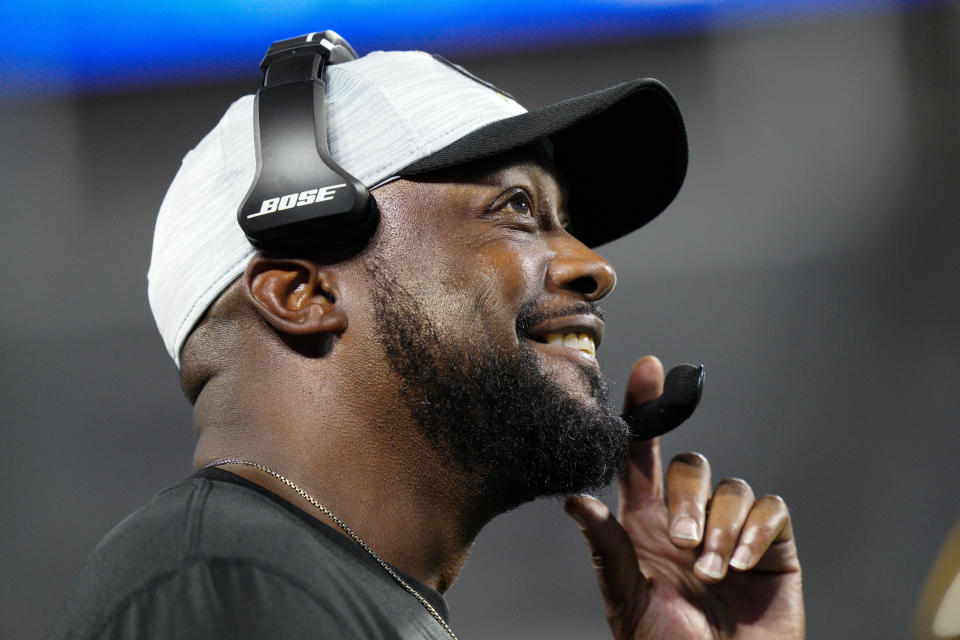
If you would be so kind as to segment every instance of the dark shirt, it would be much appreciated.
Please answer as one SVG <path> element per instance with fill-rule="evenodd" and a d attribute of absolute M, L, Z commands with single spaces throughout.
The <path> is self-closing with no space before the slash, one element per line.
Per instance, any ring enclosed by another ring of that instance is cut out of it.
<path fill-rule="evenodd" d="M 350 540 L 284 499 L 230 472 L 211 467 L 162 492 L 112 530 L 92 552 L 64 608 L 54 621 L 50 638 L 295 638 L 448 639 L 440 624 L 367 553 Z M 439 593 L 398 571 L 447 621 L 447 606 Z"/>

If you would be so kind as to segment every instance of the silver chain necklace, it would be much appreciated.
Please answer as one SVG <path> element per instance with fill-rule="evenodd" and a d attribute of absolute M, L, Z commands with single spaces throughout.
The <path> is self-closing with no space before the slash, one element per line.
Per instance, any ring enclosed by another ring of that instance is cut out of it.
<path fill-rule="evenodd" d="M 250 466 L 269 474 L 289 487 L 332 520 L 345 532 L 382 567 L 387 574 L 405 590 L 417 599 L 420 604 L 431 614 L 453 640 L 458 640 L 451 628 L 443 619 L 433 606 L 413 587 L 408 583 L 342 520 L 302 488 L 279 473 L 261 464 L 243 459 L 226 458 L 214 461 L 204 466 L 204 468 L 228 464 L 236 464 Z"/>

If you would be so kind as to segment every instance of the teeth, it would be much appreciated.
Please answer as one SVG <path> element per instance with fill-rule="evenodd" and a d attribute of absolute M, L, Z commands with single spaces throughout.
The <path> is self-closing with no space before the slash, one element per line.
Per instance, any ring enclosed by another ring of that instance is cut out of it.
<path fill-rule="evenodd" d="M 579 339 L 579 349 L 591 355 L 595 355 L 595 350 L 596 352 L 594 341 L 586 334 L 580 334 Z"/>
<path fill-rule="evenodd" d="M 596 346 L 594 341 L 588 334 L 572 332 L 566 333 L 549 333 L 546 337 L 546 343 L 551 344 L 560 345 L 581 351 L 593 357 L 596 355 Z"/>

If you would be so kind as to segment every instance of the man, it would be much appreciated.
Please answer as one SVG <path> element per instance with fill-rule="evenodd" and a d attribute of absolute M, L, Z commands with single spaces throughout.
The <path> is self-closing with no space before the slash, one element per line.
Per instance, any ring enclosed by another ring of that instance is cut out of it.
<path fill-rule="evenodd" d="M 528 114 L 507 95 L 444 61 L 419 52 L 380 52 L 328 68 L 325 99 L 330 153 L 335 163 L 370 190 L 379 216 L 373 233 L 335 242 L 342 229 L 315 233 L 294 248 L 271 246 L 258 252 L 237 225 L 237 213 L 275 148 L 249 95 L 233 104 L 218 125 L 188 154 L 160 209 L 149 277 L 151 308 L 195 410 L 197 474 L 160 494 L 99 544 L 54 627 L 53 637 L 455 638 L 441 594 L 452 584 L 481 528 L 496 515 L 543 495 L 568 495 L 566 510 L 583 530 L 597 571 L 615 638 L 797 638 L 804 628 L 799 566 L 788 511 L 779 497 L 756 498 L 743 480 L 725 479 L 711 492 L 709 465 L 698 453 L 676 457 L 663 477 L 657 440 L 631 441 L 628 425 L 608 405 L 595 353 L 604 333 L 598 303 L 616 283 L 613 268 L 589 247 L 632 231 L 666 208 L 681 183 L 687 158 L 682 123 L 670 94 L 655 81 L 637 81 Z M 627 409 L 661 395 L 664 375 L 659 361 L 638 359 L 628 380 Z M 582 492 L 605 486 L 619 476 L 620 517 Z M 297 193 L 256 202 L 248 219 L 300 206 Z M 314 201 L 335 187 L 317 185 Z"/>

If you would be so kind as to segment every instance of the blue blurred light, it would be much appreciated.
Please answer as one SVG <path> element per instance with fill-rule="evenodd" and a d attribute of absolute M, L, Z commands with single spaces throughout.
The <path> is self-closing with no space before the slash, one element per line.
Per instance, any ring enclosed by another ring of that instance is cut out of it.
<path fill-rule="evenodd" d="M 274 0 L 266 4 L 245 0 L 172 0 L 82 3 L 59 0 L 9 0 L 0 6 L 0 86 L 4 97 L 205 80 L 256 74 L 256 63 L 272 41 L 328 27 L 340 32 L 361 53 L 376 49 L 422 48 L 450 55 L 495 53 L 701 30 L 736 23 L 816 13 L 888 9 L 916 3 L 905 0 L 755 0 L 735 2 L 731 0 L 539 0 L 450 0 L 440 3 L 411 0 L 365 0 L 333 3 L 320 0 Z"/>

